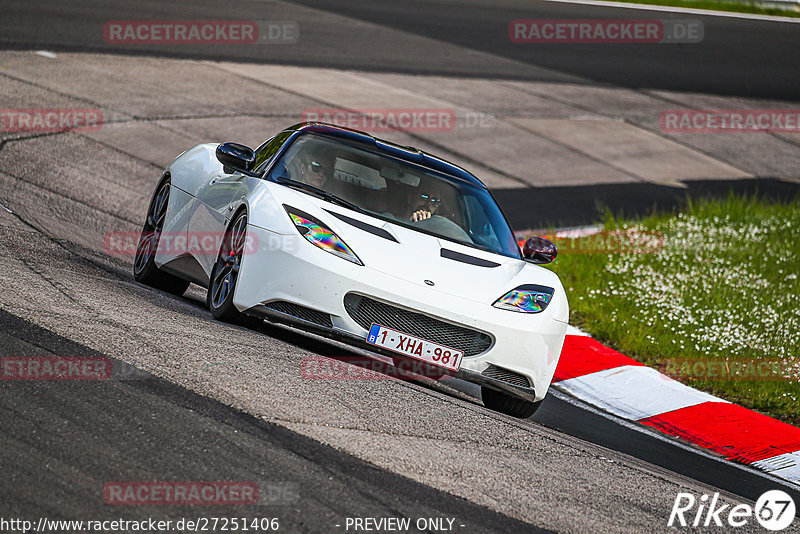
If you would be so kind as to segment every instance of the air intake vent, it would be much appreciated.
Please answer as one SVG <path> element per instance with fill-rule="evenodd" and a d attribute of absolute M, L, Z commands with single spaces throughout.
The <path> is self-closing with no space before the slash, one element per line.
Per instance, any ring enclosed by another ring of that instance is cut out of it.
<path fill-rule="evenodd" d="M 445 322 L 417 312 L 413 312 L 366 297 L 349 292 L 344 299 L 345 308 L 348 314 L 363 328 L 368 330 L 373 323 L 375 323 L 437 343 L 463 351 L 465 356 L 474 356 L 487 350 L 493 344 L 490 335 L 464 327 Z"/>
<path fill-rule="evenodd" d="M 330 315 L 319 311 L 308 308 L 304 306 L 284 301 L 273 301 L 264 305 L 265 307 L 302 320 L 308 322 L 321 326 L 332 328 L 332 324 Z"/>
<path fill-rule="evenodd" d="M 491 268 L 498 267 L 502 264 L 491 261 L 443 248 L 440 252 L 441 257 L 477 266 Z"/>
<path fill-rule="evenodd" d="M 531 387 L 529 380 L 525 376 L 490 364 L 482 373 L 483 376 L 518 386 L 527 387 Z"/>

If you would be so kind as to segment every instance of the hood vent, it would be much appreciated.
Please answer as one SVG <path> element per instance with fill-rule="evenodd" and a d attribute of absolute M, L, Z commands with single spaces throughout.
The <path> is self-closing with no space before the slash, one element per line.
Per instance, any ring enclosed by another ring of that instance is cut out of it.
<path fill-rule="evenodd" d="M 501 264 L 480 258 L 443 248 L 441 251 L 441 257 L 477 266 L 491 268 L 499 267 Z"/>
<path fill-rule="evenodd" d="M 389 232 L 382 228 L 374 226 L 354 218 L 332 211 L 325 209 L 325 211 L 342 221 L 362 230 L 391 241 L 398 242 L 396 238 Z"/>

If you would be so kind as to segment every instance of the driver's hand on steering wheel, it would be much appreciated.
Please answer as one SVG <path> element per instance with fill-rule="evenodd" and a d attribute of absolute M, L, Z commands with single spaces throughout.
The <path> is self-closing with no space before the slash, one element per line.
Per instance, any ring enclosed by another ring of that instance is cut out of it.
<path fill-rule="evenodd" d="M 412 222 L 417 222 L 422 220 L 429 219 L 432 215 L 431 211 L 425 210 L 417 210 L 412 214 L 411 218 Z"/>

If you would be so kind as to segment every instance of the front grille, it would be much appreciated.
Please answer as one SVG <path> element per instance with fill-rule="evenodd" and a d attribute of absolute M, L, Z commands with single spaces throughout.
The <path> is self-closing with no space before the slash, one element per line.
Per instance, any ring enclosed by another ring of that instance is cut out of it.
<path fill-rule="evenodd" d="M 515 385 L 525 387 L 530 387 L 529 380 L 524 376 L 519 374 L 490 364 L 482 373 L 483 376 Z"/>
<path fill-rule="evenodd" d="M 397 307 L 360 295 L 349 293 L 344 298 L 345 308 L 348 314 L 363 328 L 367 330 L 375 323 L 449 347 L 463 351 L 465 356 L 474 356 L 487 350 L 492 345 L 492 338 L 486 334 L 467 328 L 442 321 L 420 313 L 413 312 Z"/>
<path fill-rule="evenodd" d="M 299 319 L 324 327 L 331 328 L 332 324 L 331 319 L 329 314 L 308 308 L 304 306 L 284 301 L 273 301 L 263 305 L 268 308 Z"/>

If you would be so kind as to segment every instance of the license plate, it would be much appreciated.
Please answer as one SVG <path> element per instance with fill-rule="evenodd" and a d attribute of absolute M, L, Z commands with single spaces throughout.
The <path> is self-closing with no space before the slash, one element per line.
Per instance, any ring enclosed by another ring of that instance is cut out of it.
<path fill-rule="evenodd" d="M 366 342 L 414 358 L 439 366 L 455 371 L 459 369 L 464 352 L 448 347 L 373 323 L 371 327 Z"/>

